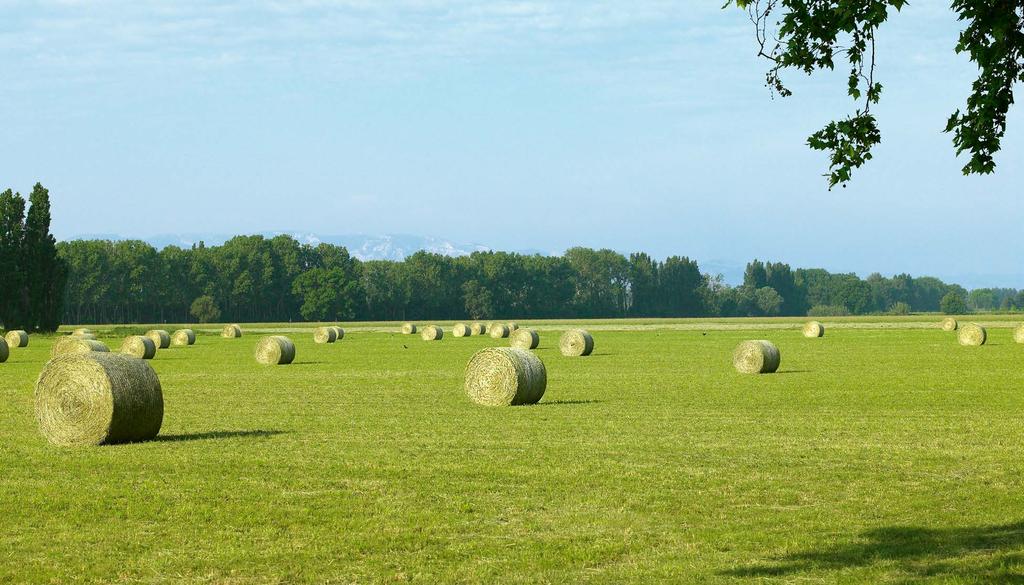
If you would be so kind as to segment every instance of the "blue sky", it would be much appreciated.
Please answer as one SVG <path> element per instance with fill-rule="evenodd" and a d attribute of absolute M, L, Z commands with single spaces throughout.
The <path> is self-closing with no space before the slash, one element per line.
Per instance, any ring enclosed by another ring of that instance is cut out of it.
<path fill-rule="evenodd" d="M 931 274 L 964 282 L 1024 287 L 1019 238 L 1023 217 L 1024 116 L 1014 110 L 996 176 L 964 178 L 942 127 L 966 96 L 975 71 L 966 58 L 952 54 L 958 24 L 944 2 L 919 0 L 885 26 L 879 42 L 883 144 L 847 190 L 826 191 L 824 156 L 805 147 L 805 136 L 854 107 L 843 93 L 843 75 L 789 76 L 797 95 L 773 100 L 763 85 L 764 63 L 756 58 L 751 26 L 741 10 L 720 10 L 722 0 L 620 1 L 315 0 L 279 1 L 0 0 L 0 184 L 27 191 L 37 179 L 52 189 L 57 237 L 88 233 L 150 234 L 295 230 L 325 234 L 413 233 L 507 249 L 561 250 L 576 245 L 688 255 L 700 260 L 741 263 L 755 256 L 841 271 Z"/>

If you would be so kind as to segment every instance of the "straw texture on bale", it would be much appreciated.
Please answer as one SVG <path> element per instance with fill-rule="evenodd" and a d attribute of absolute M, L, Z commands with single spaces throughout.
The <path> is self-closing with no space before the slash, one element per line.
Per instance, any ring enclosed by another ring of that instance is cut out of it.
<path fill-rule="evenodd" d="M 336 341 L 341 341 L 344 337 L 345 333 L 344 329 L 338 326 L 330 326 L 335 331 Z"/>
<path fill-rule="evenodd" d="M 506 406 L 538 403 L 545 393 L 547 380 L 546 369 L 539 357 L 528 351 L 512 347 L 507 348 L 487 348 L 476 353 L 468 363 L 465 373 L 465 391 L 472 401 L 478 404 L 490 406 Z"/>
<path fill-rule="evenodd" d="M 82 327 L 84 328 L 77 328 L 72 331 L 73 336 L 74 335 L 81 335 L 92 334 L 93 332 L 91 329 Z"/>
<path fill-rule="evenodd" d="M 404 323 L 401 330 L 402 334 L 415 334 L 417 331 L 417 326 L 412 323 Z"/>
<path fill-rule="evenodd" d="M 51 351 L 52 358 L 65 354 L 71 354 L 97 352 L 109 353 L 109 349 L 103 342 L 93 339 L 89 339 L 79 336 L 65 336 L 57 340 L 54 344 Z"/>
<path fill-rule="evenodd" d="M 943 330 L 949 332 L 957 330 L 959 325 L 956 319 L 948 317 L 943 320 L 941 326 Z"/>
<path fill-rule="evenodd" d="M 258 362 L 265 365 L 286 365 L 293 362 L 296 354 L 295 347 L 292 341 L 287 336 L 269 336 L 260 339 L 256 347 L 255 355 Z"/>
<path fill-rule="evenodd" d="M 150 330 L 145 333 L 145 336 L 153 340 L 158 349 L 165 349 L 169 347 L 171 342 L 170 334 L 165 330 Z"/>
<path fill-rule="evenodd" d="M 508 326 L 510 333 L 519 329 L 519 325 L 515 322 L 511 322 L 507 323 L 507 328 Z"/>
<path fill-rule="evenodd" d="M 485 324 L 481 323 L 473 323 L 470 327 L 471 335 L 482 335 L 487 332 L 487 328 Z"/>
<path fill-rule="evenodd" d="M 536 349 L 539 345 L 540 338 L 538 333 L 534 330 L 530 329 L 518 329 L 511 334 L 510 345 L 511 347 L 530 350 L 531 349 Z"/>
<path fill-rule="evenodd" d="M 4 338 L 0 338 L 0 363 L 6 362 L 9 357 L 10 353 L 9 345 Z"/>
<path fill-rule="evenodd" d="M 1016 343 L 1024 343 L 1024 324 L 1023 324 L 1014 329 L 1013 338 Z"/>
<path fill-rule="evenodd" d="M 39 377 L 35 389 L 35 412 L 41 433 L 52 443 L 62 446 L 95 445 L 134 442 L 152 439 L 158 434 L 162 424 L 164 409 L 161 385 L 156 373 L 147 362 L 127 355 L 108 353 L 90 353 L 86 354 L 59 356 L 48 363 Z"/>
<path fill-rule="evenodd" d="M 958 340 L 961 345 L 968 346 L 980 346 L 985 344 L 987 340 L 987 333 L 984 327 L 974 323 L 969 323 L 959 328 L 958 335 Z"/>
<path fill-rule="evenodd" d="M 780 351 L 772 342 L 764 340 L 743 341 L 735 350 L 733 356 L 733 363 L 736 370 L 741 373 L 750 374 L 776 373 L 781 361 Z"/>
<path fill-rule="evenodd" d="M 507 338 L 510 334 L 510 331 L 507 325 L 501 324 L 493 324 L 489 326 L 490 336 L 495 339 Z"/>
<path fill-rule="evenodd" d="M 459 323 L 455 325 L 454 324 L 452 332 L 455 337 L 466 337 L 472 335 L 470 327 L 463 323 Z"/>
<path fill-rule="evenodd" d="M 239 325 L 235 324 L 231 324 L 225 326 L 222 330 L 221 337 L 226 338 L 238 338 L 242 337 L 242 331 Z"/>
<path fill-rule="evenodd" d="M 194 345 L 196 341 L 196 333 L 191 329 L 181 329 L 174 332 L 171 336 L 171 345 L 177 347 Z"/>
<path fill-rule="evenodd" d="M 125 337 L 120 349 L 120 353 L 126 354 L 141 359 L 153 359 L 157 351 L 156 345 L 151 338 L 143 336 L 134 335 Z"/>
<path fill-rule="evenodd" d="M 441 327 L 432 325 L 424 328 L 421 333 L 421 339 L 425 341 L 438 341 L 443 339 L 443 330 Z"/>
<path fill-rule="evenodd" d="M 809 321 L 803 325 L 802 332 L 804 337 L 813 338 L 823 337 L 825 333 L 825 329 L 822 323 L 815 321 Z"/>
<path fill-rule="evenodd" d="M 314 329 L 313 336 L 315 343 L 322 344 L 334 343 L 337 339 L 337 333 L 335 329 L 331 327 L 319 327 Z"/>
<path fill-rule="evenodd" d="M 592 336 L 586 330 L 579 329 L 567 331 L 560 337 L 559 346 L 562 355 L 570 357 L 587 356 L 591 354 L 594 348 L 594 341 Z"/>
<path fill-rule="evenodd" d="M 4 339 L 11 348 L 18 348 L 27 347 L 29 343 L 29 336 L 27 332 L 23 330 L 14 330 L 7 332 Z"/>
<path fill-rule="evenodd" d="M 97 340 L 97 336 L 93 333 L 74 333 L 66 337 L 82 339 Z"/>

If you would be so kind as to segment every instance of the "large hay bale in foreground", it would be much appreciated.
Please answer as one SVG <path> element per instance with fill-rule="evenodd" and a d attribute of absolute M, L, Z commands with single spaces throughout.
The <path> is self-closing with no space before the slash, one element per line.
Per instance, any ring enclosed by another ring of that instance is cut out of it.
<path fill-rule="evenodd" d="M 256 360 L 260 363 L 266 365 L 286 365 L 293 362 L 296 354 L 295 347 L 292 341 L 286 336 L 275 335 L 271 336 L 263 337 L 257 344 L 255 352 Z"/>
<path fill-rule="evenodd" d="M 534 330 L 530 329 L 518 329 L 511 334 L 510 342 L 510 346 L 515 348 L 531 350 L 536 349 L 539 345 L 540 338 L 538 333 Z"/>
<path fill-rule="evenodd" d="M 161 385 L 157 375 L 147 362 L 127 355 L 108 353 L 89 353 L 59 356 L 50 361 L 39 376 L 35 390 L 35 413 L 41 432 L 51 443 L 62 446 L 93 445 L 142 441 L 154 438 L 160 430 L 164 409 Z"/>
<path fill-rule="evenodd" d="M 145 333 L 145 336 L 153 340 L 159 350 L 169 348 L 171 340 L 170 335 L 166 330 L 150 330 Z"/>
<path fill-rule="evenodd" d="M 417 326 L 412 323 L 406 323 L 402 325 L 401 330 L 402 334 L 415 334 L 417 331 Z"/>
<path fill-rule="evenodd" d="M 741 373 L 750 374 L 776 373 L 781 361 L 780 351 L 772 342 L 765 340 L 743 341 L 735 350 L 733 356 L 733 363 L 736 370 Z"/>
<path fill-rule="evenodd" d="M 594 348 L 594 341 L 592 336 L 586 330 L 580 329 L 567 331 L 560 337 L 559 346 L 562 355 L 569 357 L 587 356 L 591 354 Z"/>
<path fill-rule="evenodd" d="M 545 393 L 547 380 L 546 369 L 539 357 L 529 351 L 512 347 L 508 348 L 487 348 L 476 353 L 467 364 L 465 375 L 465 390 L 472 401 L 478 404 L 492 406 L 505 406 L 537 403 Z"/>
<path fill-rule="evenodd" d="M 196 340 L 196 333 L 191 329 L 181 329 L 174 332 L 171 336 L 171 345 L 177 347 L 190 346 L 195 344 Z"/>
<path fill-rule="evenodd" d="M 4 338 L 9 347 L 14 348 L 20 348 L 27 347 L 29 343 L 29 336 L 27 332 L 23 330 L 12 330 L 7 332 Z"/>
<path fill-rule="evenodd" d="M 809 321 L 803 325 L 802 330 L 804 337 L 815 338 L 823 337 L 825 333 L 825 329 L 822 323 L 815 321 Z"/>
<path fill-rule="evenodd" d="M 151 338 L 137 335 L 132 335 L 124 338 L 123 342 L 120 349 L 120 353 L 130 355 L 139 359 L 152 359 L 156 356 L 157 349 L 156 345 Z"/>
<path fill-rule="evenodd" d="M 941 328 L 945 331 L 949 332 L 956 331 L 959 325 L 957 319 L 950 317 L 946 317 L 941 324 Z"/>
<path fill-rule="evenodd" d="M 9 357 L 10 353 L 9 345 L 4 338 L 0 338 L 0 363 L 6 362 Z"/>
<path fill-rule="evenodd" d="M 242 330 L 240 326 L 236 324 L 230 324 L 225 326 L 222 330 L 221 337 L 224 338 L 238 338 L 242 337 Z"/>
<path fill-rule="evenodd" d="M 459 323 L 454 325 L 452 330 L 455 337 L 466 337 L 472 335 L 470 327 L 463 323 Z"/>
<path fill-rule="evenodd" d="M 72 331 L 71 335 L 84 335 L 93 334 L 92 330 L 88 328 L 80 327 L 82 328 L 77 328 Z"/>
<path fill-rule="evenodd" d="M 493 324 L 489 326 L 490 336 L 494 339 L 500 339 L 509 337 L 510 331 L 507 325 L 501 324 Z"/>
<path fill-rule="evenodd" d="M 471 325 L 470 328 L 471 335 L 482 335 L 486 333 L 487 329 L 486 325 L 482 323 L 476 322 Z"/>
<path fill-rule="evenodd" d="M 958 336 L 958 340 L 961 345 L 968 346 L 980 346 L 985 344 L 987 340 L 987 333 L 985 328 L 975 323 L 969 323 L 959 328 Z"/>
<path fill-rule="evenodd" d="M 314 329 L 313 336 L 315 343 L 320 344 L 325 344 L 334 343 L 337 339 L 337 333 L 335 329 L 331 327 L 318 327 Z"/>
<path fill-rule="evenodd" d="M 345 334 L 344 329 L 338 326 L 331 326 L 335 333 L 336 341 L 340 341 L 344 338 Z"/>
<path fill-rule="evenodd" d="M 1023 324 L 1014 329 L 1013 338 L 1016 343 L 1024 343 L 1024 324 Z"/>
<path fill-rule="evenodd" d="M 51 356 L 56 357 L 60 355 L 69 354 L 100 352 L 104 353 L 109 352 L 109 348 L 102 342 L 95 339 L 89 339 L 79 336 L 72 335 L 59 338 L 54 344 L 51 350 Z"/>
<path fill-rule="evenodd" d="M 438 326 L 431 325 L 424 328 L 421 333 L 421 339 L 425 341 L 438 341 L 443 339 L 443 329 Z"/>

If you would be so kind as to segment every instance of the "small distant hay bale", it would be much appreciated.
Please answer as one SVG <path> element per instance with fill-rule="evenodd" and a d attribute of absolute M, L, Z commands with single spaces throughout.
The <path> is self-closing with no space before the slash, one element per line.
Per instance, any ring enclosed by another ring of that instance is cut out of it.
<path fill-rule="evenodd" d="M 93 333 L 73 333 L 67 337 L 82 339 L 97 340 L 97 336 Z"/>
<path fill-rule="evenodd" d="M 128 355 L 112 353 L 88 353 L 58 356 L 47 364 L 37 380 L 35 391 L 35 413 L 41 433 L 53 444 L 61 446 L 98 445 L 143 441 L 152 439 L 158 434 L 162 424 L 164 408 L 161 384 L 155 372 L 147 362 Z"/>
<path fill-rule="evenodd" d="M 507 406 L 537 403 L 545 393 L 547 380 L 546 369 L 539 357 L 526 350 L 510 347 L 506 348 L 488 348 L 475 353 L 465 369 L 465 391 L 472 401 L 478 404 L 490 406 Z"/>
<path fill-rule="evenodd" d="M 825 329 L 822 323 L 815 321 L 809 321 L 803 325 L 802 330 L 803 336 L 809 338 L 816 338 L 823 337 L 825 333 Z"/>
<path fill-rule="evenodd" d="M 958 321 L 954 318 L 950 317 L 946 317 L 941 323 L 941 327 L 943 331 L 951 332 L 957 330 L 959 326 Z"/>
<path fill-rule="evenodd" d="M 82 327 L 83 328 L 77 328 L 72 331 L 72 335 L 82 335 L 93 334 L 93 331 L 91 329 Z"/>
<path fill-rule="evenodd" d="M 260 363 L 266 365 L 286 365 L 293 362 L 296 354 L 295 347 L 292 341 L 286 336 L 275 335 L 261 338 L 257 344 L 255 352 L 256 360 Z"/>
<path fill-rule="evenodd" d="M 242 337 L 242 330 L 240 326 L 236 324 L 230 324 L 225 326 L 222 330 L 221 337 L 224 338 L 238 338 Z"/>
<path fill-rule="evenodd" d="M 170 335 L 166 330 L 150 330 L 145 333 L 145 336 L 153 340 L 159 350 L 169 348 L 171 340 Z"/>
<path fill-rule="evenodd" d="M 402 334 L 406 334 L 408 335 L 417 333 L 417 325 L 412 323 L 406 323 L 402 325 L 401 330 Z"/>
<path fill-rule="evenodd" d="M 471 336 L 472 332 L 470 327 L 463 323 L 459 323 L 453 326 L 453 335 L 456 337 L 464 337 Z"/>
<path fill-rule="evenodd" d="M 157 353 L 157 349 L 156 345 L 152 339 L 148 337 L 136 335 L 131 335 L 124 338 L 120 349 L 120 353 L 130 355 L 136 358 L 143 359 L 153 359 Z"/>
<path fill-rule="evenodd" d="M 487 326 L 482 323 L 477 322 L 470 325 L 471 335 L 481 335 L 486 334 L 487 330 Z"/>
<path fill-rule="evenodd" d="M 331 326 L 335 333 L 336 341 L 340 341 L 344 338 L 345 334 L 344 329 L 338 326 Z"/>
<path fill-rule="evenodd" d="M 195 345 L 196 339 L 196 333 L 191 329 L 181 329 L 174 332 L 171 336 L 171 345 L 178 347 Z"/>
<path fill-rule="evenodd" d="M 102 342 L 94 339 L 89 339 L 79 336 L 72 335 L 59 338 L 54 344 L 51 351 L 51 356 L 56 357 L 61 355 L 72 354 L 98 352 L 104 353 L 109 352 L 109 348 Z"/>
<path fill-rule="evenodd" d="M 7 342 L 5 338 L 0 338 L 0 363 L 6 362 L 9 358 L 10 352 L 9 344 Z"/>
<path fill-rule="evenodd" d="M 503 324 L 493 324 L 489 326 L 490 336 L 494 339 L 508 338 L 510 334 L 510 330 L 507 325 Z"/>
<path fill-rule="evenodd" d="M 325 344 L 334 343 L 337 339 L 337 333 L 335 329 L 331 327 L 317 327 L 313 333 L 313 337 L 316 344 Z"/>
<path fill-rule="evenodd" d="M 10 348 L 20 348 L 27 347 L 29 343 L 29 336 L 27 332 L 23 330 L 12 330 L 7 332 L 4 338 Z"/>
<path fill-rule="evenodd" d="M 748 374 L 763 374 L 776 372 L 781 362 L 780 350 L 771 342 L 766 340 L 743 341 L 735 350 L 733 354 L 733 363 L 737 372 Z"/>
<path fill-rule="evenodd" d="M 510 332 L 513 332 L 519 329 L 519 325 L 515 322 L 510 322 L 508 323 L 507 324 L 507 328 L 508 326 Z"/>
<path fill-rule="evenodd" d="M 1014 329 L 1013 338 L 1016 343 L 1024 343 L 1024 324 L 1023 324 Z"/>
<path fill-rule="evenodd" d="M 516 348 L 530 350 L 535 349 L 539 346 L 540 336 L 534 329 L 519 329 L 513 332 L 510 337 L 510 346 Z"/>
<path fill-rule="evenodd" d="M 958 335 L 958 340 L 961 345 L 966 346 L 980 346 L 985 344 L 987 340 L 987 333 L 985 328 L 975 323 L 969 323 L 959 328 Z"/>
<path fill-rule="evenodd" d="M 431 325 L 424 328 L 421 333 L 421 339 L 425 341 L 438 341 L 443 339 L 443 329 L 438 326 Z"/>
<path fill-rule="evenodd" d="M 585 356 L 589 356 L 592 352 L 594 348 L 594 341 L 592 336 L 586 330 L 580 329 L 566 331 L 561 337 L 559 343 L 560 350 L 563 356 L 572 357 Z"/>

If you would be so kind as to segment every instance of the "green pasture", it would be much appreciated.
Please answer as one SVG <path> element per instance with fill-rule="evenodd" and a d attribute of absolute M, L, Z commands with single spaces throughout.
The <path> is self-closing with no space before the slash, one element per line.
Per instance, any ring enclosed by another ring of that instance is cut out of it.
<path fill-rule="evenodd" d="M 826 319 L 826 337 L 805 340 L 798 330 L 803 320 L 679 320 L 603 321 L 584 324 L 593 331 L 597 350 L 587 358 L 563 358 L 556 345 L 567 322 L 535 322 L 548 374 L 548 391 L 539 405 L 509 408 L 476 407 L 462 393 L 463 368 L 476 349 L 508 343 L 488 337 L 453 338 L 448 327 L 439 343 L 397 334 L 397 324 L 353 324 L 336 345 L 314 345 L 311 324 L 246 325 L 241 339 L 221 339 L 218 327 L 199 327 L 196 346 L 161 350 L 151 363 L 162 381 L 166 415 L 158 440 L 142 444 L 68 449 L 52 447 L 38 434 L 33 415 L 33 384 L 48 357 L 53 337 L 36 336 L 0 367 L 0 582 L 29 583 L 623 583 L 760 582 L 967 583 L 1024 582 L 1024 344 L 1012 343 L 1012 316 L 975 317 L 990 327 L 988 345 L 964 348 L 931 317 Z M 743 376 L 732 370 L 731 351 L 745 339 L 772 339 L 782 352 L 782 367 L 775 375 Z M 292 366 L 259 367 L 252 356 L 259 332 L 286 332 L 298 347 Z M 100 338 L 116 350 L 123 335 L 147 329 L 95 326 Z"/>

